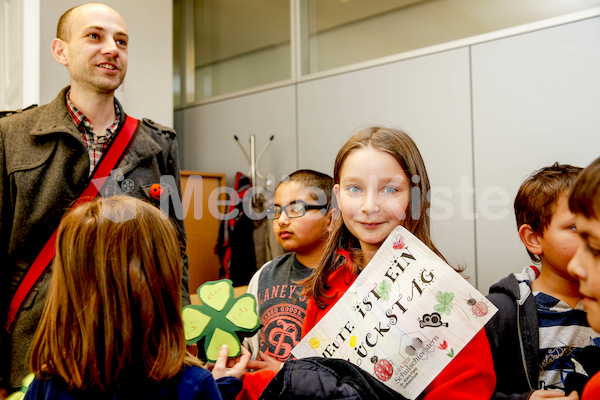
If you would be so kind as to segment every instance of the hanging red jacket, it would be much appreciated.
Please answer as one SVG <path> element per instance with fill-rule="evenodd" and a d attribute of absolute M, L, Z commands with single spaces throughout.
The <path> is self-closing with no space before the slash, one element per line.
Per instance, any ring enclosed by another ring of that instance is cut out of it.
<path fill-rule="evenodd" d="M 215 247 L 215 252 L 218 256 L 221 264 L 220 277 L 230 279 L 234 286 L 243 286 L 248 284 L 251 278 L 256 271 L 256 260 L 253 236 L 253 232 L 255 227 L 254 222 L 244 211 L 243 200 L 251 186 L 250 179 L 245 175 L 239 172 L 236 175 L 234 187 L 239 199 L 238 203 L 231 201 L 227 213 L 228 215 L 237 209 L 236 215 L 232 218 L 221 221 L 219 233 L 218 241 Z"/>

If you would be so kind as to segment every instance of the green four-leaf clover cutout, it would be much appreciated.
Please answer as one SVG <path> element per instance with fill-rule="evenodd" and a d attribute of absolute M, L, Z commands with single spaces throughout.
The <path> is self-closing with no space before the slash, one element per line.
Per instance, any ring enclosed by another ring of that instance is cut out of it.
<path fill-rule="evenodd" d="M 261 326 L 257 312 L 257 304 L 254 295 L 246 293 L 235 299 L 232 283 L 228 278 L 223 280 L 206 282 L 198 288 L 197 292 L 202 305 L 186 305 L 182 311 L 182 315 L 187 345 L 198 343 L 199 358 L 212 362 L 216 361 L 220 347 L 225 343 L 229 349 L 229 357 L 235 357 L 241 355 L 241 341 L 244 337 L 254 335 Z"/>
<path fill-rule="evenodd" d="M 35 376 L 32 372 L 23 379 L 22 384 L 22 388 L 18 391 L 13 393 L 5 399 L 10 400 L 23 400 L 28 389 Z"/>

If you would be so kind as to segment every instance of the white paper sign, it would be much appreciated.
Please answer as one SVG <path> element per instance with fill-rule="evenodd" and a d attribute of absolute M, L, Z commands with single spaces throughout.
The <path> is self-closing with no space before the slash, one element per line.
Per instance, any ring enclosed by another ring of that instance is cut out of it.
<path fill-rule="evenodd" d="M 353 284 L 331 309 L 291 352 L 297 359 L 314 356 L 345 359 L 359 366 L 391 388 L 408 398 L 415 399 L 441 371 L 466 345 L 481 329 L 497 310 L 487 299 L 424 244 L 400 225 L 390 235 Z"/>

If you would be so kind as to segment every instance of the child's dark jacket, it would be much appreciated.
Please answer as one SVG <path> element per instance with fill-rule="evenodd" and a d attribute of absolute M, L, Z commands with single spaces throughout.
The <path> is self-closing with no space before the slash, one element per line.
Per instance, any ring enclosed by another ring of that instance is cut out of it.
<path fill-rule="evenodd" d="M 146 379 L 139 382 L 127 382 L 116 392 L 104 392 L 92 389 L 78 391 L 77 389 L 69 390 L 64 380 L 59 377 L 54 377 L 44 380 L 35 378 L 29 387 L 24 400 L 107 400 L 132 399 L 155 400 L 193 400 L 197 399 L 216 400 L 233 400 L 240 390 L 242 385 L 242 381 L 234 377 L 223 377 L 216 381 L 208 370 L 196 366 L 186 367 L 173 378 L 159 382 Z"/>
<path fill-rule="evenodd" d="M 499 310 L 485 326 L 492 353 L 496 375 L 496 387 L 493 399 L 526 400 L 537 387 L 538 377 L 538 367 L 539 333 L 537 308 L 535 299 L 530 290 L 520 289 L 519 280 L 514 273 L 493 284 L 487 297 Z M 535 279 L 535 272 L 529 267 L 522 273 L 531 276 L 530 282 Z"/>
<path fill-rule="evenodd" d="M 288 360 L 283 367 L 263 392 L 259 400 L 313 399 L 366 400 L 375 399 L 398 400 L 408 400 L 359 367 L 341 359 L 313 357 L 296 360 Z"/>

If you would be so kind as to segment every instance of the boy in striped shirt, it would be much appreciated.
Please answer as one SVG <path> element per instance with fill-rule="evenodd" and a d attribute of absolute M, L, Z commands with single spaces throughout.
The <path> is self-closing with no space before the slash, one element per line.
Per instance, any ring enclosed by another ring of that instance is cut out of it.
<path fill-rule="evenodd" d="M 567 271 L 567 266 L 577 249 L 579 241 L 575 226 L 575 216 L 570 212 L 567 201 L 569 192 L 581 168 L 556 163 L 533 173 L 521 186 L 515 199 L 514 205 L 519 235 L 533 261 L 542 267 L 530 266 L 518 274 L 512 274 L 492 286 L 488 297 L 500 310 L 486 327 L 492 350 L 497 377 L 497 386 L 493 399 L 578 399 L 577 393 L 565 388 L 565 378 L 571 372 L 585 372 L 577 360 L 581 349 L 590 345 L 600 345 L 600 335 L 588 326 L 577 279 Z"/>

